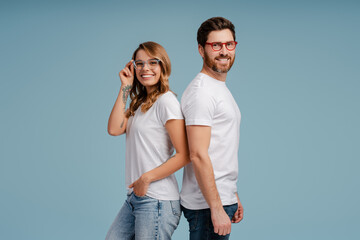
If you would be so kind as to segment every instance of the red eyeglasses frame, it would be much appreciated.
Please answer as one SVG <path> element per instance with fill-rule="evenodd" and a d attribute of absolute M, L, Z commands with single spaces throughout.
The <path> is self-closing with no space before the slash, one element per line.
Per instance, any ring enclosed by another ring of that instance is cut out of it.
<path fill-rule="evenodd" d="M 232 51 L 235 50 L 236 46 L 238 42 L 236 41 L 229 41 L 224 43 L 220 42 L 210 42 L 212 43 L 207 42 L 204 44 L 211 45 L 212 50 L 215 51 L 220 51 L 223 47 L 224 44 L 225 46 L 228 51 Z M 228 49 L 228 48 L 226 44 L 230 42 L 234 42 L 235 44 L 235 45 L 234 49 L 230 49 L 232 50 Z M 216 50 L 213 48 L 213 44 L 221 44 L 221 48 L 218 50 Z"/>

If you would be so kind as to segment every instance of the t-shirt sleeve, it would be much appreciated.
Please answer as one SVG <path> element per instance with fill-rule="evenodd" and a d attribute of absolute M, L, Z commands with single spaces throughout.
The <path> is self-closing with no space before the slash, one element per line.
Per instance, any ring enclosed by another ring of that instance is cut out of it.
<path fill-rule="evenodd" d="M 215 100 L 206 92 L 203 90 L 199 90 L 191 94 L 187 95 L 187 97 L 182 99 L 182 103 L 181 104 L 182 110 L 185 120 L 186 125 L 199 125 L 212 126 L 212 122 L 216 106 Z"/>
<path fill-rule="evenodd" d="M 159 118 L 163 125 L 165 125 L 168 120 L 175 119 L 184 119 L 179 102 L 173 93 L 167 93 L 163 96 L 161 96 L 158 107 L 158 109 L 157 113 Z"/>

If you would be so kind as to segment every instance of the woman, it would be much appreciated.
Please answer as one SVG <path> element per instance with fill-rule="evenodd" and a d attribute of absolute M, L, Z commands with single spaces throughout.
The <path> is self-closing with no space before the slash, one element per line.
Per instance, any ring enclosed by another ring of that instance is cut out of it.
<path fill-rule="evenodd" d="M 108 131 L 110 135 L 120 135 L 126 132 L 126 183 L 129 187 L 127 199 L 109 230 L 106 239 L 110 240 L 117 239 L 170 239 L 179 222 L 181 213 L 178 187 L 174 173 L 187 164 L 189 160 L 184 120 L 181 112 L 180 105 L 175 96 L 169 89 L 168 78 L 171 71 L 171 64 L 165 49 L 160 45 L 154 42 L 141 43 L 135 51 L 132 58 L 120 72 L 121 86 L 120 91 L 109 118 Z M 126 102 L 129 94 L 131 100 L 129 108 L 125 111 Z M 174 147 L 177 153 L 172 156 Z"/>

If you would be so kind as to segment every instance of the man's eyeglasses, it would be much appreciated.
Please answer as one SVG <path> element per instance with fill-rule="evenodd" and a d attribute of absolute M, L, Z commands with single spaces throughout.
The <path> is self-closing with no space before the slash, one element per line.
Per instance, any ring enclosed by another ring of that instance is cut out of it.
<path fill-rule="evenodd" d="M 159 59 L 150 59 L 146 61 L 138 60 L 134 61 L 133 64 L 136 70 L 142 70 L 145 66 L 145 64 L 147 64 L 149 69 L 152 70 L 154 69 L 159 65 L 160 61 Z"/>
<path fill-rule="evenodd" d="M 237 42 L 235 41 L 231 41 L 223 43 L 221 42 L 210 42 L 212 43 L 207 42 L 204 44 L 211 45 L 213 51 L 220 51 L 222 48 L 224 44 L 226 48 L 226 49 L 230 51 L 234 50 L 236 48 Z"/>

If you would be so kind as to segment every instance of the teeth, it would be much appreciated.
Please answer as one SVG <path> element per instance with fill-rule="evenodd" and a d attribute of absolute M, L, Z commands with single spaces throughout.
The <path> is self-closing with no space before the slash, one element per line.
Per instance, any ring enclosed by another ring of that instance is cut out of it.
<path fill-rule="evenodd" d="M 152 77 L 154 75 L 142 75 L 142 77 Z"/>

